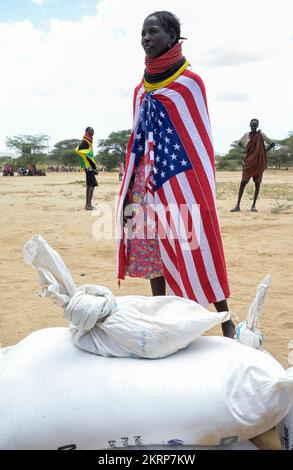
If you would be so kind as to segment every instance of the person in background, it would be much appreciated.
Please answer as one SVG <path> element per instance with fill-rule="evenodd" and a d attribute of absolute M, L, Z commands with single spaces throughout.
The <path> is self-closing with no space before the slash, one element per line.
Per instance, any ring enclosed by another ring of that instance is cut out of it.
<path fill-rule="evenodd" d="M 12 169 L 12 165 L 9 163 L 7 163 L 4 165 L 3 176 L 14 176 L 13 170 Z"/>
<path fill-rule="evenodd" d="M 253 201 L 251 208 L 251 212 L 257 212 L 256 203 L 259 193 L 263 175 L 263 173 L 267 168 L 267 152 L 275 146 L 275 142 L 268 138 L 261 130 L 257 130 L 259 125 L 258 119 L 252 119 L 250 122 L 251 131 L 244 134 L 237 144 L 242 147 L 246 152 L 246 153 L 242 167 L 242 178 L 239 190 L 237 204 L 230 212 L 240 212 L 240 205 L 244 190 L 251 177 L 252 177 L 255 184 L 255 189 Z"/>
<path fill-rule="evenodd" d="M 119 181 L 122 181 L 124 173 L 124 164 L 122 160 L 121 159 L 119 166 Z"/>
<path fill-rule="evenodd" d="M 81 142 L 74 151 L 79 155 L 81 168 L 85 171 L 86 177 L 86 199 L 85 210 L 94 210 L 94 206 L 92 204 L 92 199 L 95 187 L 99 185 L 95 177 L 98 173 L 97 166 L 95 161 L 92 146 L 93 148 L 93 143 L 94 129 L 91 127 L 86 127 L 85 133 Z"/>

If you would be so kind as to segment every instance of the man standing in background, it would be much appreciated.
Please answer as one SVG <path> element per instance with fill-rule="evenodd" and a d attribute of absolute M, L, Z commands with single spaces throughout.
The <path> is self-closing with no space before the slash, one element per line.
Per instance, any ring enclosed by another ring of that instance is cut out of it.
<path fill-rule="evenodd" d="M 98 184 L 95 175 L 99 174 L 98 173 L 97 166 L 95 161 L 92 147 L 93 145 L 93 141 L 94 129 L 91 127 L 86 127 L 85 134 L 81 142 L 76 149 L 75 152 L 79 155 L 81 168 L 85 171 L 86 175 L 86 201 L 85 210 L 94 210 L 94 205 L 93 207 L 91 203 L 95 187 L 99 185 Z"/>
<path fill-rule="evenodd" d="M 240 203 L 245 187 L 252 176 L 255 185 L 255 189 L 253 203 L 250 210 L 257 213 L 256 202 L 259 192 L 263 173 L 267 167 L 267 152 L 275 146 L 275 143 L 264 134 L 261 130 L 257 130 L 259 125 L 258 119 L 252 119 L 250 123 L 251 132 L 245 133 L 238 143 L 246 152 L 243 167 L 242 178 L 239 190 L 238 199 L 236 206 L 230 212 L 236 212 L 240 211 Z M 267 148 L 265 145 L 266 142 Z"/>
<path fill-rule="evenodd" d="M 119 166 L 119 181 L 122 181 L 124 173 L 124 164 L 122 160 L 121 159 Z"/>

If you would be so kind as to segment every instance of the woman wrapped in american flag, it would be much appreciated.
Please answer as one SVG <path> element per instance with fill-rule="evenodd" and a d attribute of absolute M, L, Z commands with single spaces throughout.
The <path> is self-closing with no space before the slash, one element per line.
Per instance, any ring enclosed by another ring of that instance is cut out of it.
<path fill-rule="evenodd" d="M 182 54 L 182 40 L 179 20 L 171 12 L 159 11 L 149 15 L 143 23 L 141 43 L 146 54 L 144 78 L 134 91 L 134 115 L 133 130 L 128 143 L 125 172 L 121 187 L 117 211 L 118 279 L 124 279 L 125 275 L 150 279 L 152 295 L 174 295 L 191 299 L 204 306 L 213 303 L 217 311 L 228 311 L 227 299 L 230 294 L 224 254 L 216 206 L 214 152 L 204 84 L 199 76 L 192 71 L 189 63 Z M 235 329 L 231 319 L 222 324 L 223 335 L 234 338 Z"/>

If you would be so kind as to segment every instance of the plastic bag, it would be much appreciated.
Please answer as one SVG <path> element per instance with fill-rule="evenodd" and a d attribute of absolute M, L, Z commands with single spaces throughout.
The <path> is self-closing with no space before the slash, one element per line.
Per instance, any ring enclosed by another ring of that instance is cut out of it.
<path fill-rule="evenodd" d="M 264 338 L 260 330 L 260 318 L 262 313 L 264 302 L 267 292 L 267 290 L 270 285 L 271 279 L 268 274 L 257 287 L 256 295 L 253 301 L 250 306 L 247 317 L 246 321 L 241 322 L 237 325 L 236 334 L 237 339 L 242 343 L 255 348 L 260 348 L 263 344 Z"/>

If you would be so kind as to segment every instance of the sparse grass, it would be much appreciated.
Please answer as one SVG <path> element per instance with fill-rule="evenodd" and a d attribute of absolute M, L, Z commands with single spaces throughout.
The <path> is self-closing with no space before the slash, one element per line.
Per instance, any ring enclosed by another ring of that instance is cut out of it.
<path fill-rule="evenodd" d="M 63 196 L 67 197 L 72 196 L 72 191 L 65 192 L 67 191 L 64 189 L 60 190 L 59 189 L 59 194 L 60 192 Z"/>
<path fill-rule="evenodd" d="M 263 184 L 261 187 L 261 194 L 265 197 L 270 197 L 278 199 L 286 199 L 291 197 L 293 200 L 293 186 L 289 184 Z"/>
<path fill-rule="evenodd" d="M 273 214 L 286 213 L 292 208 L 292 204 L 285 203 L 281 203 L 278 199 L 276 199 L 273 204 L 270 210 L 271 213 Z"/>
<path fill-rule="evenodd" d="M 260 193 L 260 197 L 267 199 L 281 199 L 289 201 L 293 201 L 293 185 L 285 183 L 281 184 L 270 184 L 266 183 L 261 185 Z M 217 183 L 217 199 L 226 199 L 232 195 L 237 196 L 239 190 L 240 180 L 239 183 L 229 182 L 223 182 Z M 244 193 L 252 197 L 254 193 L 255 186 L 251 181 L 246 187 Z"/>
<path fill-rule="evenodd" d="M 85 180 L 79 180 L 75 181 L 66 183 L 69 185 L 73 185 L 80 184 L 85 186 L 86 184 L 85 185 Z"/>
<path fill-rule="evenodd" d="M 267 257 L 271 257 L 275 256 L 275 253 L 271 252 L 262 252 L 258 251 L 257 254 L 258 255 L 262 257 L 267 256 Z"/>
<path fill-rule="evenodd" d="M 115 198 L 117 195 L 117 193 L 115 192 L 111 192 L 109 193 L 104 195 L 103 200 L 104 201 L 108 202 L 111 201 L 111 202 L 115 200 Z"/>
<path fill-rule="evenodd" d="M 237 196 L 239 188 L 239 184 L 230 182 L 222 182 L 216 184 L 216 196 L 218 200 L 224 200 L 229 197 L 233 196 Z"/>

